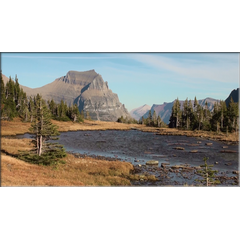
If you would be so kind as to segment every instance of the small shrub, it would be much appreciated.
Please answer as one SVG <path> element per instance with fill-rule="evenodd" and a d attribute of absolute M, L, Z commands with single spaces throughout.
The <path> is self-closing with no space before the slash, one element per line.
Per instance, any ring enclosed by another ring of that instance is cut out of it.
<path fill-rule="evenodd" d="M 208 166 L 207 161 L 209 158 L 205 157 L 203 158 L 204 164 L 199 166 L 202 168 L 196 172 L 199 173 L 202 177 L 204 179 L 198 180 L 200 179 L 195 180 L 204 184 L 203 185 L 209 186 L 211 185 L 215 185 L 220 183 L 220 181 L 215 179 L 216 178 L 215 175 L 218 171 L 216 170 L 212 170 L 213 165 L 209 165 Z"/>

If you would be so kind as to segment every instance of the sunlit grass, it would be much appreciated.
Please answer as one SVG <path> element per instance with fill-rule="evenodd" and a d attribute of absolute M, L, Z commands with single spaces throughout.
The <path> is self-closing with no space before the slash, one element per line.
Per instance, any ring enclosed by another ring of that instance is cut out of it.
<path fill-rule="evenodd" d="M 130 173 L 133 168 L 132 164 L 126 162 L 97 160 L 89 157 L 83 158 L 77 158 L 70 154 L 61 160 L 66 161 L 66 164 L 60 164 L 56 166 L 41 166 L 28 163 L 11 156 L 13 154 L 18 154 L 18 150 L 30 150 L 32 146 L 29 139 L 11 139 L 3 138 L 1 144 L 1 149 L 8 154 L 10 154 L 9 156 L 4 153 L 1 154 L 2 167 L 1 172 L 2 182 L 2 186 L 127 186 L 131 185 L 129 178 Z"/>

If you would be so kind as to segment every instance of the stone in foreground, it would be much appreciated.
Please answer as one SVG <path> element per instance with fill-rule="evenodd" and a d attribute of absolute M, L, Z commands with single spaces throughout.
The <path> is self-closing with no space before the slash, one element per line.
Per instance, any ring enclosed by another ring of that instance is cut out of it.
<path fill-rule="evenodd" d="M 158 165 L 159 162 L 155 160 L 150 160 L 146 162 L 146 165 Z"/>

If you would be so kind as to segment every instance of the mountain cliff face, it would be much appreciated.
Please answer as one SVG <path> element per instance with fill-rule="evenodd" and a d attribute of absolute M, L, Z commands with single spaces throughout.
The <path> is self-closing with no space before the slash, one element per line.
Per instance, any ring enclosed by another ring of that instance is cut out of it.
<path fill-rule="evenodd" d="M 93 120 L 112 121 L 116 121 L 120 116 L 126 117 L 130 117 L 128 112 L 124 105 L 119 102 L 118 95 L 112 92 L 108 87 L 108 83 L 103 80 L 101 75 L 100 75 L 93 70 L 81 72 L 75 71 L 69 71 L 66 75 L 56 79 L 56 80 L 42 87 L 33 89 L 20 85 L 26 93 L 28 97 L 31 96 L 37 95 L 37 93 L 41 94 L 45 100 L 49 100 L 53 99 L 56 103 L 60 103 L 61 100 L 63 100 L 69 105 L 77 103 L 80 113 L 83 109 L 85 111 L 89 111 L 90 116 Z M 4 82 L 9 80 L 3 75 Z"/>
<path fill-rule="evenodd" d="M 154 104 L 153 105 L 151 108 L 151 112 L 153 115 L 154 109 L 158 117 L 158 115 L 159 115 L 164 123 L 169 124 L 169 120 L 172 112 L 172 107 L 175 101 L 175 100 L 172 102 L 168 103 L 164 102 L 164 103 L 160 105 Z M 201 106 L 205 106 L 205 102 L 207 101 L 208 103 L 208 107 L 211 112 L 213 110 L 214 102 L 218 102 L 220 101 L 215 99 L 209 98 L 205 98 L 207 99 L 199 100 L 198 101 Z M 145 118 L 149 117 L 148 116 L 148 112 L 150 111 L 148 111 L 142 116 Z M 183 105 L 184 101 L 180 100 L 179 101 L 181 105 L 181 110 L 183 107 Z M 194 100 L 192 100 L 192 105 L 194 104 Z"/>
<path fill-rule="evenodd" d="M 234 102 L 239 102 L 239 88 L 233 90 L 225 101 L 225 102 L 228 107 L 228 105 L 232 96 Z"/>
<path fill-rule="evenodd" d="M 126 117 L 130 117 L 128 112 L 124 105 L 119 102 L 118 95 L 112 92 L 108 87 L 108 83 L 103 81 L 101 75 L 97 75 L 91 83 L 87 84 L 81 94 L 74 100 L 74 104 L 77 103 L 79 110 L 88 111 L 92 119 L 108 121 L 116 121 L 120 116 Z"/>
<path fill-rule="evenodd" d="M 150 106 L 146 104 L 138 108 L 136 108 L 130 111 L 130 113 L 131 117 L 137 120 L 138 120 L 147 112 L 151 109 L 151 106 Z"/>

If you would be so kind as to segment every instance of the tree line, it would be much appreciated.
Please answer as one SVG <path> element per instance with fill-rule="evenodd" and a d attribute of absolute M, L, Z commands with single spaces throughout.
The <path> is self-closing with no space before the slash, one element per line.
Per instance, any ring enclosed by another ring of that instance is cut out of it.
<path fill-rule="evenodd" d="M 182 108 L 178 98 L 174 103 L 172 108 L 172 112 L 169 121 L 169 128 L 176 128 L 190 130 L 196 130 L 194 129 L 200 130 L 222 132 L 226 132 L 226 133 L 238 130 L 238 118 L 239 120 L 238 101 L 236 104 L 231 97 L 228 107 L 225 102 L 226 101 L 215 102 L 212 113 L 209 109 L 207 101 L 206 101 L 204 106 L 200 105 L 196 97 L 195 97 L 193 105 L 191 100 L 186 99 L 184 102 Z"/>
<path fill-rule="evenodd" d="M 26 94 L 20 86 L 16 75 L 14 81 L 10 76 L 8 81 L 5 86 L 2 78 L 2 74 L 0 74 L 1 99 L 1 119 L 9 120 L 13 120 L 14 117 L 19 117 L 25 122 L 32 122 L 36 108 L 37 101 L 36 96 L 28 98 Z M 57 105 L 52 98 L 51 102 L 49 99 L 46 103 L 51 115 L 51 118 L 55 120 L 64 121 L 83 122 L 85 118 L 91 120 L 88 112 L 84 114 L 83 110 L 80 114 L 77 104 L 69 106 L 62 100 Z"/>
<path fill-rule="evenodd" d="M 142 117 L 139 121 L 140 124 L 145 124 L 147 126 L 162 128 L 160 127 L 166 127 L 168 126 L 164 123 L 159 115 L 157 117 L 156 111 L 154 110 L 152 115 L 151 109 L 150 111 L 149 109 L 148 116 L 149 117 L 145 118 L 142 115 Z"/>
<path fill-rule="evenodd" d="M 55 103 L 54 100 L 48 101 L 46 102 L 38 93 L 36 96 L 27 98 L 27 95 L 19 85 L 17 75 L 14 81 L 10 76 L 6 86 L 3 81 L 1 71 L 0 73 L 0 85 L 1 97 L 0 101 L 1 105 L 1 119 L 11 120 L 15 117 L 20 117 L 25 122 L 31 122 L 31 127 L 29 130 L 34 136 L 32 141 L 34 148 L 30 151 L 25 151 L 19 152 L 18 157 L 25 161 L 37 164 L 48 165 L 54 165 L 65 162 L 58 159 L 66 156 L 66 152 L 62 145 L 50 140 L 56 140 L 59 133 L 56 125 L 52 124 L 51 119 L 54 119 L 62 121 L 82 122 L 84 118 L 83 112 L 80 113 L 76 104 L 69 106 L 62 100 L 59 104 Z M 86 117 L 89 118 L 89 113 L 86 113 Z"/>
<path fill-rule="evenodd" d="M 155 109 L 152 115 L 151 110 L 149 110 L 148 117 L 146 118 L 142 117 L 138 122 L 137 120 L 133 118 L 125 117 L 125 119 L 122 115 L 120 118 L 118 118 L 117 122 L 131 124 L 145 124 L 146 126 L 157 127 L 167 127 L 167 126 L 162 120 L 160 116 L 156 114 Z"/>

